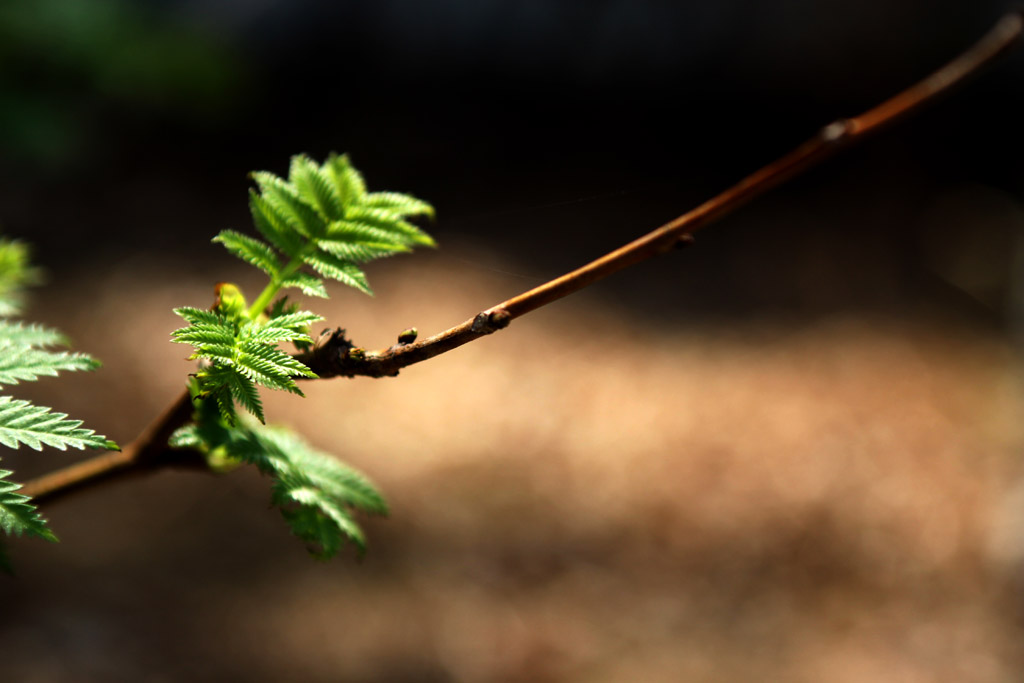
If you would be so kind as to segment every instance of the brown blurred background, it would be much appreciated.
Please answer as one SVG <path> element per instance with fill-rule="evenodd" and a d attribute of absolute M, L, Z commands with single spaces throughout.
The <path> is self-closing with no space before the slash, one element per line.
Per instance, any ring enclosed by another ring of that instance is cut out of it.
<path fill-rule="evenodd" d="M 1020 681 L 1024 512 L 1021 344 L 1024 168 L 1020 159 L 1024 52 L 1018 52 L 940 104 L 764 198 L 702 234 L 696 247 L 641 266 L 513 323 L 511 329 L 384 380 L 337 380 L 310 385 L 308 399 L 268 398 L 270 420 L 289 424 L 376 479 L 393 503 L 390 519 L 365 521 L 372 547 L 365 560 L 310 561 L 268 505 L 267 482 L 246 471 L 220 478 L 171 472 L 91 491 L 45 509 L 63 543 L 12 542 L 17 578 L 0 581 L 0 679 L 14 681 Z M 191 366 L 168 340 L 175 305 L 208 305 L 217 279 L 256 289 L 260 281 L 208 240 L 222 228 L 248 230 L 245 173 L 256 168 L 284 173 L 289 154 L 349 151 L 373 187 L 412 192 L 436 203 L 439 250 L 370 266 L 375 299 L 336 289 L 330 302 L 310 304 L 366 347 L 386 346 L 407 326 L 429 335 L 656 227 L 805 139 L 825 122 L 861 111 L 925 75 L 980 36 L 1005 8 L 997 2 L 719 2 L 450 0 L 357 2 L 38 0 L 0 3 L 0 219 L 5 234 L 30 240 L 50 274 L 28 316 L 60 327 L 106 364 L 97 374 L 41 382 L 14 392 L 70 413 L 125 443 L 177 395 Z M 80 456 L 22 450 L 2 457 L 24 479 Z"/>

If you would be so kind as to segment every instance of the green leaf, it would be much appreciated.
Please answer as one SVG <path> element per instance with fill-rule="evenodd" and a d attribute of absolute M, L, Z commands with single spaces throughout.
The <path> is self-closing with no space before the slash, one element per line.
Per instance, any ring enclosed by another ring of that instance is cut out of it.
<path fill-rule="evenodd" d="M 350 207 L 359 205 L 363 200 L 366 194 L 366 185 L 361 173 L 352 166 L 347 154 L 339 156 L 332 153 L 324 164 L 324 169 L 333 183 L 346 210 Z"/>
<path fill-rule="evenodd" d="M 238 418 L 234 406 L 236 402 L 263 422 L 264 418 L 262 404 L 255 384 L 248 378 L 241 374 L 237 368 L 233 365 L 215 365 L 198 373 L 197 378 L 200 397 L 213 399 L 221 417 L 229 424 L 235 424 Z"/>
<path fill-rule="evenodd" d="M 86 371 L 96 369 L 101 364 L 84 353 L 56 352 L 40 348 L 66 343 L 66 339 L 56 331 L 42 326 L 4 320 L 0 320 L 0 385 L 10 385 L 17 384 L 21 381 L 33 381 L 42 376 L 55 376 L 61 371 Z"/>
<path fill-rule="evenodd" d="M 333 498 L 362 511 L 385 516 L 388 512 L 388 506 L 378 490 L 363 474 L 332 457 L 314 450 L 304 443 L 297 445 L 294 441 L 294 435 L 287 431 L 280 430 L 274 435 L 280 450 L 291 453 L 291 461 L 300 471 L 305 484 L 323 490 Z"/>
<path fill-rule="evenodd" d="M 23 291 L 27 286 L 35 284 L 41 281 L 41 271 L 30 264 L 30 251 L 27 245 L 19 241 L 0 238 L 0 316 L 11 316 L 19 313 L 23 302 Z"/>
<path fill-rule="evenodd" d="M 212 242 L 220 242 L 232 253 L 241 259 L 265 272 L 272 277 L 280 273 L 281 265 L 272 248 L 264 242 L 230 230 L 223 230 Z"/>
<path fill-rule="evenodd" d="M 172 311 L 193 325 L 201 324 L 220 327 L 220 326 L 231 325 L 223 315 L 213 311 L 191 307 L 177 307 Z"/>
<path fill-rule="evenodd" d="M 433 216 L 433 207 L 415 197 L 393 192 L 367 193 L 364 179 L 345 155 L 332 154 L 321 166 L 303 154 L 291 158 L 288 181 L 268 172 L 251 173 L 258 189 L 250 191 L 249 204 L 255 225 L 266 242 L 229 230 L 222 231 L 215 239 L 236 255 L 270 275 L 272 279 L 249 307 L 239 290 L 236 295 L 238 314 L 225 304 L 226 284 L 219 289 L 220 302 L 213 312 L 185 306 L 174 310 L 191 325 L 172 332 L 174 342 L 191 344 L 194 348 L 191 358 L 210 362 L 195 375 L 203 396 L 218 408 L 220 420 L 235 421 L 235 403 L 264 420 L 258 386 L 301 394 L 296 378 L 316 376 L 304 365 L 275 346 L 291 341 L 301 350 L 314 343 L 308 325 L 322 318 L 278 304 L 270 307 L 270 318 L 263 314 L 283 287 L 297 287 L 307 296 L 328 296 L 322 277 L 334 279 L 367 293 L 372 293 L 360 263 L 409 251 L 416 245 L 434 245 L 432 238 L 404 218 L 421 215 Z M 300 269 L 304 266 L 315 271 L 315 275 Z"/>
<path fill-rule="evenodd" d="M 304 377 L 310 379 L 316 379 L 317 375 L 300 361 L 280 350 L 269 346 L 257 346 L 247 356 L 254 358 L 259 358 L 262 362 L 272 364 L 276 370 L 286 374 L 287 378 L 298 377 Z M 299 341 L 312 341 L 307 335 L 292 337 Z"/>
<path fill-rule="evenodd" d="M 215 346 L 230 349 L 235 343 L 235 331 L 231 328 L 202 324 L 198 324 L 176 330 L 172 334 L 172 341 L 179 343 L 189 343 L 201 347 Z"/>
<path fill-rule="evenodd" d="M 69 340 L 57 331 L 38 324 L 11 321 L 0 319 L 0 349 L 6 346 L 34 347 L 39 348 L 57 346 L 66 346 Z"/>
<path fill-rule="evenodd" d="M 306 238 L 321 236 L 325 231 L 328 221 L 323 217 L 309 204 L 299 197 L 297 190 L 291 184 L 268 172 L 256 172 L 251 175 L 260 187 L 262 197 L 277 218 Z"/>
<path fill-rule="evenodd" d="M 268 323 L 259 326 L 248 332 L 248 339 L 265 344 L 273 344 L 292 341 L 312 342 L 309 332 L 309 325 L 324 318 L 306 311 L 302 311 L 271 318 Z"/>
<path fill-rule="evenodd" d="M 172 332 L 172 341 L 193 344 L 194 350 L 192 357 L 211 360 L 211 366 L 200 370 L 196 375 L 202 395 L 214 397 L 225 420 L 234 421 L 234 411 L 230 404 L 234 401 L 259 418 L 261 422 L 265 419 L 257 385 L 302 395 L 294 377 L 317 377 L 307 366 L 276 347 L 281 342 L 311 343 L 308 325 L 323 318 L 315 314 L 290 308 L 288 313 L 283 312 L 285 303 L 272 308 L 273 316 L 265 319 L 233 321 L 218 313 L 187 307 L 175 309 L 180 316 L 194 324 Z"/>
<path fill-rule="evenodd" d="M 36 507 L 29 502 L 31 498 L 17 492 L 22 486 L 6 478 L 14 473 L 8 470 L 0 469 L 0 528 L 9 536 L 19 536 L 26 535 L 38 537 L 53 542 L 59 540 L 49 527 L 46 521 L 39 513 Z M 9 570 L 9 563 L 1 562 L 5 567 Z"/>
<path fill-rule="evenodd" d="M 195 351 L 190 357 L 191 360 L 203 358 L 213 361 L 219 362 L 230 365 L 235 362 L 238 352 L 237 344 L 232 339 L 232 344 L 227 345 L 212 343 L 205 343 L 197 347 Z"/>
<path fill-rule="evenodd" d="M 308 327 L 306 332 L 298 332 L 292 329 L 266 326 L 260 328 L 258 332 L 254 332 L 250 338 L 253 342 L 257 342 L 263 344 L 273 344 L 292 341 L 311 342 L 312 340 L 308 333 Z"/>
<path fill-rule="evenodd" d="M 63 351 L 52 351 L 51 347 L 67 345 L 67 339 L 57 331 L 41 325 L 0 319 L 0 385 L 13 385 L 25 381 L 34 381 L 44 376 L 55 376 L 62 371 L 94 370 L 101 364 L 85 354 Z M 117 449 L 118 445 L 91 430 L 81 428 L 82 421 L 69 419 L 66 414 L 6 396 L 0 396 L 0 445 L 14 449 L 23 444 L 38 451 L 47 446 L 65 450 L 69 447 L 81 449 L 90 448 Z M 8 478 L 13 472 L 0 469 L 0 527 L 7 536 L 31 535 L 52 541 L 58 540 L 28 496 L 18 492 L 22 486 Z M 28 264 L 28 248 L 21 244 L 0 239 L 0 316 L 14 315 L 19 310 L 23 286 L 38 282 L 38 272 Z M 11 572 L 11 567 L 5 546 L 0 542 L 0 571 Z"/>
<path fill-rule="evenodd" d="M 235 372 L 231 372 L 228 376 L 226 384 L 232 398 L 258 419 L 262 423 L 266 422 L 261 399 L 255 384 L 249 379 Z"/>
<path fill-rule="evenodd" d="M 271 312 L 273 313 L 270 319 L 259 331 L 271 328 L 281 328 L 291 330 L 297 333 L 305 334 L 304 330 L 306 330 L 310 324 L 323 320 L 323 316 L 307 311 L 292 310 L 285 312 Z M 252 336 L 257 337 L 256 332 Z"/>
<path fill-rule="evenodd" d="M 344 214 L 344 207 L 336 186 L 326 171 L 322 169 L 305 155 L 297 155 L 292 158 L 289 175 L 289 181 L 294 185 L 302 199 L 319 211 L 321 215 L 329 221 L 342 218 Z"/>
<path fill-rule="evenodd" d="M 235 400 L 232 395 L 231 391 L 227 385 L 232 379 L 226 375 L 222 384 L 214 384 L 211 389 L 208 395 L 212 399 L 221 419 L 230 425 L 236 424 L 239 418 L 235 406 Z M 262 408 L 257 394 L 255 408 L 250 408 L 250 411 L 254 412 L 262 419 Z M 200 386 L 207 384 L 201 380 Z"/>
<path fill-rule="evenodd" d="M 391 236 L 393 240 L 406 244 L 432 247 L 436 246 L 436 242 L 424 231 L 412 224 L 404 220 L 399 216 L 384 209 L 372 208 L 358 206 L 346 209 L 346 221 L 382 230 Z"/>
<path fill-rule="evenodd" d="M 282 281 L 282 287 L 292 287 L 300 289 L 302 293 L 308 296 L 314 296 L 322 298 L 328 298 L 328 294 L 322 280 L 314 275 L 301 271 L 298 271 Z"/>
<path fill-rule="evenodd" d="M 364 224 L 345 221 L 336 221 L 329 226 L 327 238 L 316 240 L 318 247 L 340 258 L 357 262 L 365 262 L 378 258 L 411 251 L 405 239 L 395 239 L 392 233 Z"/>
<path fill-rule="evenodd" d="M 24 400 L 17 400 L 7 396 L 0 396 L 0 445 L 15 449 L 24 444 L 36 450 L 41 450 L 44 445 L 64 450 L 68 447 L 82 449 L 86 447 L 112 450 L 118 448 L 116 444 L 91 430 L 79 428 L 83 421 L 70 419 L 65 413 L 51 412 L 50 408 L 35 406 Z"/>
<path fill-rule="evenodd" d="M 196 438 L 203 441 L 207 453 L 221 448 L 231 457 L 255 466 L 273 479 L 271 501 L 278 508 L 294 534 L 307 543 L 312 554 L 321 559 L 326 559 L 336 554 L 346 539 L 351 542 L 362 552 L 365 548 L 365 537 L 352 512 L 360 511 L 372 514 L 386 514 L 388 510 L 386 503 L 372 483 L 361 473 L 312 447 L 293 432 L 280 428 L 261 427 L 244 420 L 229 428 L 218 422 L 204 401 L 198 411 L 199 425 L 181 437 L 190 445 Z"/>
<path fill-rule="evenodd" d="M 290 375 L 299 374 L 298 367 L 308 371 L 302 364 L 281 351 L 267 346 L 254 346 L 252 353 L 244 352 L 240 353 L 235 363 L 238 372 L 250 381 L 272 389 L 287 391 L 301 396 L 304 395 Z M 295 369 L 285 367 L 286 359 L 294 364 Z"/>
<path fill-rule="evenodd" d="M 249 190 L 249 205 L 255 226 L 264 238 L 284 253 L 290 257 L 296 256 L 301 250 L 304 243 L 303 237 L 290 228 L 285 219 L 277 215 L 269 203 L 253 190 Z"/>
<path fill-rule="evenodd" d="M 289 524 L 293 533 L 307 543 L 310 551 L 317 559 L 326 560 L 335 555 L 340 549 L 342 540 L 346 537 L 356 545 L 361 553 L 365 552 L 366 542 L 363 532 L 347 511 L 317 489 L 292 485 L 285 479 L 279 479 L 273 488 L 272 502 L 281 508 L 282 515 Z"/>
<path fill-rule="evenodd" d="M 324 251 L 341 259 L 355 263 L 363 263 L 373 260 L 411 251 L 408 247 L 383 244 L 345 242 L 330 240 L 318 240 L 316 245 Z"/>
<path fill-rule="evenodd" d="M 87 371 L 97 369 L 101 364 L 85 354 L 64 352 L 53 352 L 30 348 L 12 349 L 0 349 L 0 385 L 10 385 L 17 384 L 21 381 L 33 381 L 42 376 L 57 376 L 60 371 Z"/>
<path fill-rule="evenodd" d="M 325 277 L 339 281 L 372 296 L 372 291 L 369 286 L 364 272 L 355 264 L 323 251 L 318 252 L 304 256 L 304 262 Z"/>
<path fill-rule="evenodd" d="M 433 206 L 426 202 L 410 195 L 393 192 L 375 192 L 367 194 L 362 203 L 364 207 L 386 210 L 400 217 L 423 215 L 432 218 L 436 215 Z"/>

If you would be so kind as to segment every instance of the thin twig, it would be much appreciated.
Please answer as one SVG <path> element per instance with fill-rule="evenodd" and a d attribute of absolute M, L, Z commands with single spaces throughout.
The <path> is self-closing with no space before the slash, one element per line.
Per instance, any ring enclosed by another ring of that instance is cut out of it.
<path fill-rule="evenodd" d="M 196 468 L 207 469 L 205 459 L 193 451 L 171 449 L 166 445 L 172 433 L 191 419 L 193 411 L 188 391 L 185 391 L 165 412 L 146 428 L 139 437 L 119 451 L 107 452 L 34 479 L 25 484 L 19 492 L 32 498 L 37 502 L 44 500 L 52 501 L 86 487 L 129 474 L 138 474 L 154 469 L 166 467 Z"/>
<path fill-rule="evenodd" d="M 722 193 L 661 227 L 575 270 L 481 312 L 475 317 L 436 335 L 410 344 L 401 344 L 373 352 L 365 352 L 352 346 L 344 337 L 344 330 L 337 330 L 310 352 L 297 356 L 322 378 L 338 376 L 394 376 L 403 367 L 426 360 L 507 326 L 511 320 L 579 290 L 618 271 L 670 250 L 686 237 L 759 195 L 827 158 L 856 141 L 933 101 L 1010 49 L 1021 35 L 1023 19 L 1019 13 L 1004 16 L 991 31 L 966 52 L 919 83 L 855 118 L 838 120 L 825 127 L 814 137 L 787 155 L 757 171 Z"/>
<path fill-rule="evenodd" d="M 814 138 L 698 207 L 655 230 L 575 270 L 479 313 L 473 318 L 431 337 L 369 352 L 354 346 L 340 329 L 324 335 L 311 351 L 296 355 L 321 378 L 362 376 L 379 377 L 398 375 L 399 369 L 434 357 L 508 326 L 511 320 L 579 290 L 618 271 L 689 242 L 696 231 L 784 181 L 804 171 L 869 134 L 930 103 L 1010 49 L 1020 37 L 1024 23 L 1021 13 L 1011 13 L 1002 18 L 980 41 L 949 64 L 917 84 L 855 118 L 838 120 L 822 129 Z M 174 430 L 188 422 L 192 413 L 187 391 L 135 441 L 120 452 L 104 454 L 28 482 L 21 491 L 38 501 L 50 501 L 69 492 L 125 474 L 167 466 L 204 466 L 198 454 L 172 450 L 165 444 Z"/>

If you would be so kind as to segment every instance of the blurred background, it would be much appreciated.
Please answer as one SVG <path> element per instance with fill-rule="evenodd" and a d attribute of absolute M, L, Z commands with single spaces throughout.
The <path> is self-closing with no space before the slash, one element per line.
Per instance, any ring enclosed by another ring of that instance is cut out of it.
<path fill-rule="evenodd" d="M 700 233 L 696 247 L 649 262 L 515 322 L 508 330 L 383 380 L 334 380 L 310 385 L 307 399 L 269 397 L 267 414 L 368 473 L 388 493 L 392 516 L 366 522 L 371 552 L 315 564 L 268 506 L 268 482 L 244 470 L 221 478 L 172 471 L 87 492 L 45 508 L 62 543 L 11 542 L 18 577 L 0 581 L 0 643 L 5 681 L 63 681 L 1018 681 L 1022 658 L 1024 503 L 1021 350 L 1024 319 L 1023 49 L 953 95 Z M 179 323 L 172 306 L 208 306 L 219 279 L 256 289 L 261 281 L 209 240 L 221 229 L 249 230 L 246 173 L 259 168 L 285 174 L 290 154 L 348 152 L 374 188 L 411 192 L 436 204 L 438 250 L 369 266 L 375 299 L 339 289 L 311 306 L 365 347 L 384 347 L 410 325 L 429 335 L 654 229 L 798 144 L 834 118 L 856 115 L 921 78 L 979 38 L 1006 8 L 987 0 L 817 1 L 489 0 L 286 2 L 279 0 L 6 0 L 0 3 L 0 230 L 33 243 L 48 276 L 27 316 L 59 327 L 106 364 L 99 373 L 17 388 L 16 395 L 49 404 L 124 444 L 179 394 L 190 366 L 168 336 Z M 21 451 L 2 456 L 22 481 L 81 456 Z"/>

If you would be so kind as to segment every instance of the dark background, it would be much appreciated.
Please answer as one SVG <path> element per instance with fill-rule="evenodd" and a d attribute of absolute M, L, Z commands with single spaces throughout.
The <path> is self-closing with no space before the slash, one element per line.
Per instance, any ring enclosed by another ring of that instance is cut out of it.
<path fill-rule="evenodd" d="M 645 263 L 525 319 L 503 334 L 405 372 L 396 382 L 322 383 L 304 405 L 270 401 L 272 413 L 377 478 L 395 506 L 391 520 L 368 522 L 372 551 L 364 562 L 311 563 L 266 506 L 265 482 L 245 471 L 224 479 L 170 473 L 81 495 L 46 510 L 63 543 L 12 542 L 17 578 L 0 584 L 0 678 L 22 681 L 149 680 L 543 681 L 552 680 L 1014 681 L 1020 671 L 1022 526 L 1019 336 L 1022 317 L 1024 50 L 1019 50 L 942 101 L 702 231 L 696 247 Z M 107 365 L 99 374 L 18 388 L 18 394 L 67 411 L 120 442 L 128 442 L 177 392 L 189 367 L 165 339 L 177 323 L 170 306 L 208 304 L 215 280 L 258 282 L 209 239 L 223 228 L 248 231 L 248 171 L 286 172 L 290 154 L 348 152 L 374 188 L 410 192 L 436 205 L 438 251 L 370 266 L 376 301 L 338 292 L 323 311 L 368 346 L 385 346 L 409 323 L 433 333 L 655 228 L 787 151 L 836 118 L 858 114 L 925 76 L 983 35 L 1007 5 L 975 0 L 692 2 L 525 0 L 322 2 L 11 0 L 0 2 L 0 224 L 5 234 L 32 242 L 49 276 L 28 316 L 58 326 Z M 69 455 L 15 452 L 3 460 L 23 478 L 65 464 Z"/>

